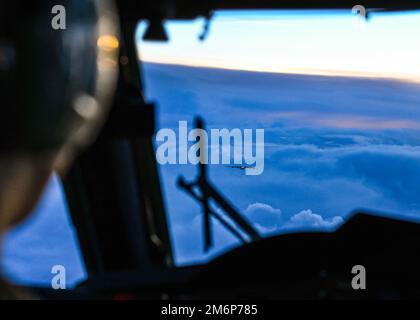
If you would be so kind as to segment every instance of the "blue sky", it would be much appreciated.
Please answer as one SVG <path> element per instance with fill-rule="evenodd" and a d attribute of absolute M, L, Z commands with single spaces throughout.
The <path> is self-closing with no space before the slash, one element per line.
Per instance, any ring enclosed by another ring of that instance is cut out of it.
<path fill-rule="evenodd" d="M 86 273 L 80 252 L 76 234 L 69 215 L 64 193 L 61 183 L 58 177 L 54 175 L 32 215 L 22 223 L 9 231 L 4 240 L 1 260 L 3 273 L 12 282 L 30 285 L 41 285 L 50 287 L 53 276 L 51 272 L 54 265 L 63 265 L 66 269 L 66 277 L 68 289 L 74 286 L 82 279 L 86 277 Z"/>
<path fill-rule="evenodd" d="M 420 74 L 418 26 L 419 14 L 374 15 L 367 24 L 355 22 L 350 10 L 345 12 L 307 14 L 262 12 L 258 14 L 219 13 L 211 26 L 208 39 L 204 42 L 197 41 L 204 21 L 184 22 L 168 24 L 171 42 L 162 44 L 140 42 L 144 26 L 139 27 L 140 56 L 147 61 L 229 69 L 267 71 L 272 73 L 261 73 L 152 64 L 145 64 L 145 78 L 147 98 L 158 103 L 158 128 L 176 128 L 180 119 L 191 123 L 196 114 L 205 117 L 209 128 L 264 128 L 266 133 L 265 170 L 261 176 L 245 176 L 241 170 L 232 170 L 223 166 L 210 166 L 211 180 L 263 234 L 268 235 L 297 230 L 325 230 L 337 227 L 357 208 L 373 210 L 396 217 L 419 220 L 420 205 L 417 183 L 420 179 L 420 90 L 417 81 Z M 31 218 L 10 232 L 4 241 L 3 270 L 15 282 L 50 285 L 52 264 L 66 265 L 69 284 L 73 285 L 86 276 L 59 181 L 55 176 Z M 200 207 L 184 193 L 176 188 L 175 182 L 180 174 L 193 179 L 197 169 L 193 166 L 166 165 L 159 168 L 163 182 L 165 204 L 168 211 L 170 227 L 177 263 L 186 264 L 202 261 L 238 245 L 237 240 L 215 223 L 216 247 L 209 255 L 203 254 Z M 376 79 L 372 76 L 396 77 L 400 81 Z M 357 75 L 371 78 L 332 77 L 332 75 Z M 290 74 L 275 74 L 271 72 L 285 72 Z"/>

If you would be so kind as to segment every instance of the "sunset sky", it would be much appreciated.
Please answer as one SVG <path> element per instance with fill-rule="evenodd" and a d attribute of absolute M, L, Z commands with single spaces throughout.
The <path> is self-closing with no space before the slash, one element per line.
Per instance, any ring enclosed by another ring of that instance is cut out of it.
<path fill-rule="evenodd" d="M 418 21 L 420 13 L 374 13 L 367 22 L 362 21 L 349 11 L 317 12 L 278 11 L 242 12 L 220 12 L 216 14 L 210 26 L 210 33 L 204 43 L 197 39 L 204 26 L 204 20 L 165 23 L 171 40 L 169 43 L 143 42 L 141 38 L 147 23 L 140 24 L 138 31 L 137 38 L 141 45 L 140 56 L 144 61 L 188 65 L 271 72 L 341 75 L 354 75 L 396 77 L 419 81 L 420 77 L 420 64 L 417 59 L 420 48 L 420 41 L 418 37 Z"/>

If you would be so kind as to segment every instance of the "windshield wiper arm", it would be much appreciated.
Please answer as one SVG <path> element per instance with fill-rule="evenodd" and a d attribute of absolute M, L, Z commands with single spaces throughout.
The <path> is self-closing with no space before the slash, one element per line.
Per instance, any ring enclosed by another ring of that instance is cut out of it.
<path fill-rule="evenodd" d="M 193 182 L 189 183 L 181 176 L 178 180 L 178 186 L 182 188 L 196 200 L 202 204 L 204 216 L 205 251 L 209 250 L 213 245 L 211 227 L 211 216 L 215 217 L 222 225 L 243 242 L 246 242 L 242 235 L 221 216 L 214 211 L 210 209 L 210 205 L 209 201 L 212 200 L 219 205 L 240 230 L 248 236 L 251 241 L 255 241 L 261 238 L 261 237 L 255 228 L 234 208 L 232 204 L 209 183 L 207 176 L 207 170 L 205 161 L 200 161 L 200 170 L 199 177 Z M 203 129 L 204 125 L 202 120 L 198 118 L 196 121 L 196 129 Z M 200 146 L 200 157 L 204 154 L 201 151 L 204 146 Z M 195 188 L 199 189 L 201 196 L 195 191 Z M 200 138 L 200 143 L 203 141 Z"/>

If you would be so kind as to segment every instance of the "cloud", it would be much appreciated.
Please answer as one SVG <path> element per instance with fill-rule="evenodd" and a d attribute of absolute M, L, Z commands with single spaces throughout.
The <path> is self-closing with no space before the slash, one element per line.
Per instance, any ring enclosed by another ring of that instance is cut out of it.
<path fill-rule="evenodd" d="M 250 220 L 263 234 L 268 235 L 284 231 L 313 230 L 329 230 L 333 229 L 345 221 L 341 216 L 335 216 L 331 218 L 325 218 L 318 214 L 314 213 L 310 209 L 303 210 L 291 216 L 287 220 L 282 214 L 282 210 L 275 208 L 268 204 L 258 202 L 248 205 L 244 213 Z"/>
<path fill-rule="evenodd" d="M 281 226 L 282 222 L 282 213 L 280 209 L 273 208 L 273 207 L 267 204 L 257 202 L 249 205 L 244 212 L 247 217 L 260 229 L 267 231 L 274 230 Z"/>
<path fill-rule="evenodd" d="M 243 209 L 244 215 L 265 235 L 305 230 L 314 231 L 332 228 L 343 222 L 343 218 L 355 209 L 364 208 L 378 212 L 393 212 L 395 217 L 419 214 L 420 206 L 417 184 L 420 178 L 420 117 L 418 85 L 385 80 L 267 74 L 156 65 L 145 65 L 149 97 L 160 101 L 160 125 L 176 127 L 179 120 L 191 120 L 196 113 L 205 118 L 208 128 L 265 128 L 265 166 L 263 175 L 252 177 L 246 176 L 239 170 L 231 170 L 223 166 L 210 166 L 210 179 L 218 189 L 234 206 Z M 189 166 L 161 166 L 162 178 L 176 251 L 176 259 L 187 259 L 191 261 L 201 254 L 201 223 L 193 227 L 192 220 L 197 215 L 201 215 L 199 207 L 181 191 L 176 188 L 175 182 L 178 175 L 194 177 L 197 168 Z M 190 231 L 181 227 L 174 232 L 174 225 L 191 225 Z M 174 91 L 174 84 L 183 89 Z"/>
<path fill-rule="evenodd" d="M 373 130 L 398 129 L 420 129 L 420 121 L 407 118 L 395 118 L 379 117 L 376 115 L 369 115 L 333 114 L 323 111 L 316 111 L 312 112 L 306 110 L 298 112 L 280 111 L 266 113 L 262 113 L 264 114 L 255 116 L 265 123 L 286 122 L 292 127 L 300 126 L 320 128 L 350 129 Z"/>
<path fill-rule="evenodd" d="M 311 209 L 307 209 L 300 212 L 292 216 L 282 229 L 312 229 L 310 230 L 318 229 L 327 230 L 332 229 L 344 222 L 343 218 L 339 216 L 336 216 L 332 218 L 328 219 L 323 218 L 321 215 L 313 213 Z"/>

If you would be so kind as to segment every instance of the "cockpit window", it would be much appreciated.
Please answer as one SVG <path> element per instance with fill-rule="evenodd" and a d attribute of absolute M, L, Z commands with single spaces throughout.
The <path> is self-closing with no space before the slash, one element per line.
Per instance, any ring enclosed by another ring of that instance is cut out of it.
<path fill-rule="evenodd" d="M 36 208 L 29 218 L 8 232 L 3 240 L 4 244 L 2 255 L 2 271 L 10 282 L 20 285 L 51 288 L 57 283 L 62 288 L 72 288 L 86 278 L 86 272 L 75 230 L 72 223 L 61 181 L 57 176 L 53 176 Z M 58 274 L 61 280 L 54 281 Z"/>
<path fill-rule="evenodd" d="M 362 210 L 398 218 L 420 220 L 420 203 L 417 184 L 420 179 L 420 76 L 418 29 L 419 13 L 371 13 L 368 19 L 362 19 L 350 11 L 299 13 L 294 12 L 257 12 L 253 13 L 227 12 L 215 13 L 204 42 L 199 40 L 205 21 L 166 23 L 170 40 L 167 44 L 142 41 L 146 24 L 139 24 L 137 39 L 144 70 L 147 97 L 158 104 L 158 132 L 155 143 L 177 264 L 199 263 L 241 243 L 217 221 L 212 221 L 215 246 L 206 253 L 203 249 L 203 216 L 201 206 L 177 185 L 179 175 L 192 180 L 198 172 L 197 157 L 193 130 L 195 115 L 205 120 L 205 133 L 199 137 L 206 140 L 209 180 L 253 225 L 264 236 L 303 230 L 308 231 L 331 230 L 338 227 L 353 211 Z M 230 134 L 227 144 L 213 137 L 216 132 Z"/>

